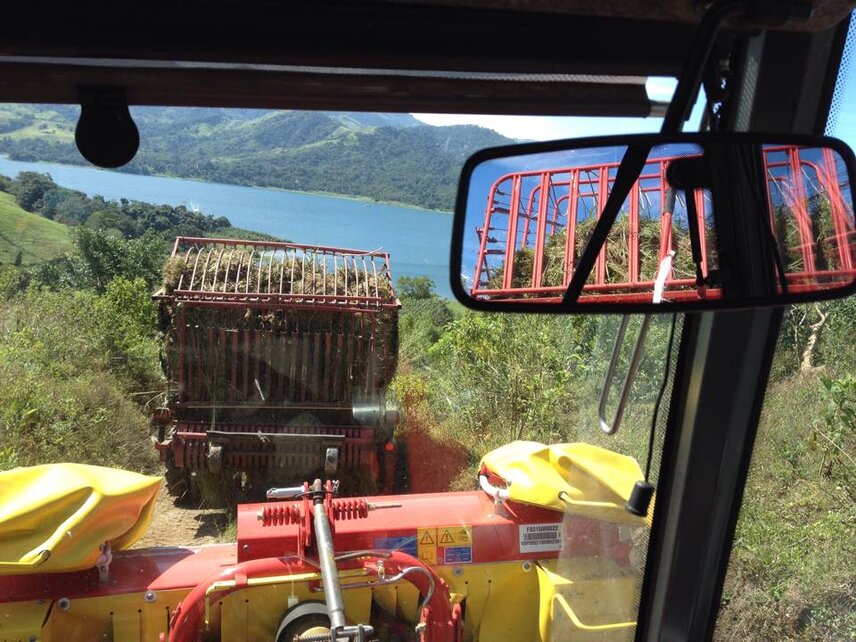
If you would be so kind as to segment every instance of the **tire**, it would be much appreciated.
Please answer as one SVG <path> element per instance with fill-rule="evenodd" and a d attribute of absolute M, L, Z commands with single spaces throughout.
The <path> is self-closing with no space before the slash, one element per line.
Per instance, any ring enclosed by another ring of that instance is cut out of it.
<path fill-rule="evenodd" d="M 304 636 L 329 635 L 330 621 L 326 611 L 326 606 L 323 602 L 310 601 L 299 604 L 290 609 L 284 616 L 276 635 L 276 642 L 293 642 L 296 637 L 299 641 Z"/>

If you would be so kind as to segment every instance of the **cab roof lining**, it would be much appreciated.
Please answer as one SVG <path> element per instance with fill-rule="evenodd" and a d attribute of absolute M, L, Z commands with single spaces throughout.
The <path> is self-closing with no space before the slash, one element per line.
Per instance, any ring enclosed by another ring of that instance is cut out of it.
<path fill-rule="evenodd" d="M 385 0 L 358 2 L 319 0 L 313 2 L 154 0 L 129 5 L 61 4 L 47 12 L 43 5 L 22 2 L 4 9 L 5 18 L 0 24 L 0 102 L 77 103 L 81 87 L 117 87 L 125 91 L 129 104 L 280 108 L 564 115 L 641 116 L 656 114 L 661 107 L 649 101 L 638 76 L 677 76 L 692 42 L 699 10 L 694 2 L 594 2 L 534 0 Z M 841 16 L 842 1 L 830 0 L 817 7 L 821 14 Z M 721 37 L 727 40 L 741 31 L 726 28 Z M 504 79 L 481 77 L 477 74 L 502 74 Z M 555 75 L 546 82 L 530 75 Z M 21 29 L 22 24 L 38 24 L 38 29 Z"/>
<path fill-rule="evenodd" d="M 698 0 L 659 0 L 655 2 L 648 0 L 584 0 L 383 0 L 392 4 L 405 4 L 477 8 L 481 9 L 562 14 L 660 21 L 696 24 L 702 19 L 705 8 L 712 3 Z M 776 26 L 780 30 L 813 32 L 826 30 L 836 25 L 854 9 L 852 0 L 807 0 L 812 7 L 811 15 L 809 19 L 794 18 Z M 761 5 L 788 4 L 787 0 L 769 0 L 755 3 Z"/>

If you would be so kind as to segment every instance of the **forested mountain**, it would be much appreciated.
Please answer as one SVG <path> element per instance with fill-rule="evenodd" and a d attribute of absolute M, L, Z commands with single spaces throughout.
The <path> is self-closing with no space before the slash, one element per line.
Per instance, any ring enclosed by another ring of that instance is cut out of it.
<path fill-rule="evenodd" d="M 477 149 L 513 142 L 491 130 L 473 126 L 435 127 L 423 124 L 408 114 L 367 114 L 352 112 L 315 112 L 230 109 L 138 107 L 131 110 L 142 136 L 138 156 L 122 170 L 134 173 L 167 175 L 228 183 L 367 197 L 444 210 L 451 210 L 460 169 L 465 159 Z M 17 160 L 87 164 L 74 147 L 73 136 L 79 108 L 70 106 L 7 105 L 0 107 L 0 151 Z"/>

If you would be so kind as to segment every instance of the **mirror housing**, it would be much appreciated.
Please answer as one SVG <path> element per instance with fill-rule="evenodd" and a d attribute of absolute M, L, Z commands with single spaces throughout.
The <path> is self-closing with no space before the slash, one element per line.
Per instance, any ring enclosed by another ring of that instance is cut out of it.
<path fill-rule="evenodd" d="M 451 286 L 456 298 L 469 308 L 492 311 L 613 312 L 667 312 L 774 306 L 846 296 L 856 290 L 856 223 L 851 182 L 856 164 L 852 150 L 842 141 L 827 137 L 784 134 L 705 134 L 619 136 L 516 145 L 483 150 L 469 158 L 461 174 L 453 226 Z"/>

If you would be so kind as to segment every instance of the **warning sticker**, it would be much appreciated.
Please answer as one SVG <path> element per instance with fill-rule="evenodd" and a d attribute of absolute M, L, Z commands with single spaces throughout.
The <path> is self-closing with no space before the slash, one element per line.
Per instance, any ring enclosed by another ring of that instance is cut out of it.
<path fill-rule="evenodd" d="M 418 558 L 428 564 L 456 564 L 472 562 L 472 526 L 442 526 L 434 528 L 423 528 L 417 530 L 417 540 Z"/>
<path fill-rule="evenodd" d="M 553 524 L 541 524 L 519 525 L 519 545 L 521 553 L 552 552 L 562 551 L 562 536 L 560 530 L 561 524 L 557 523 Z"/>
<path fill-rule="evenodd" d="M 418 559 L 430 565 L 437 565 L 437 546 L 436 529 L 432 528 L 428 529 L 417 529 L 417 541 Z"/>

